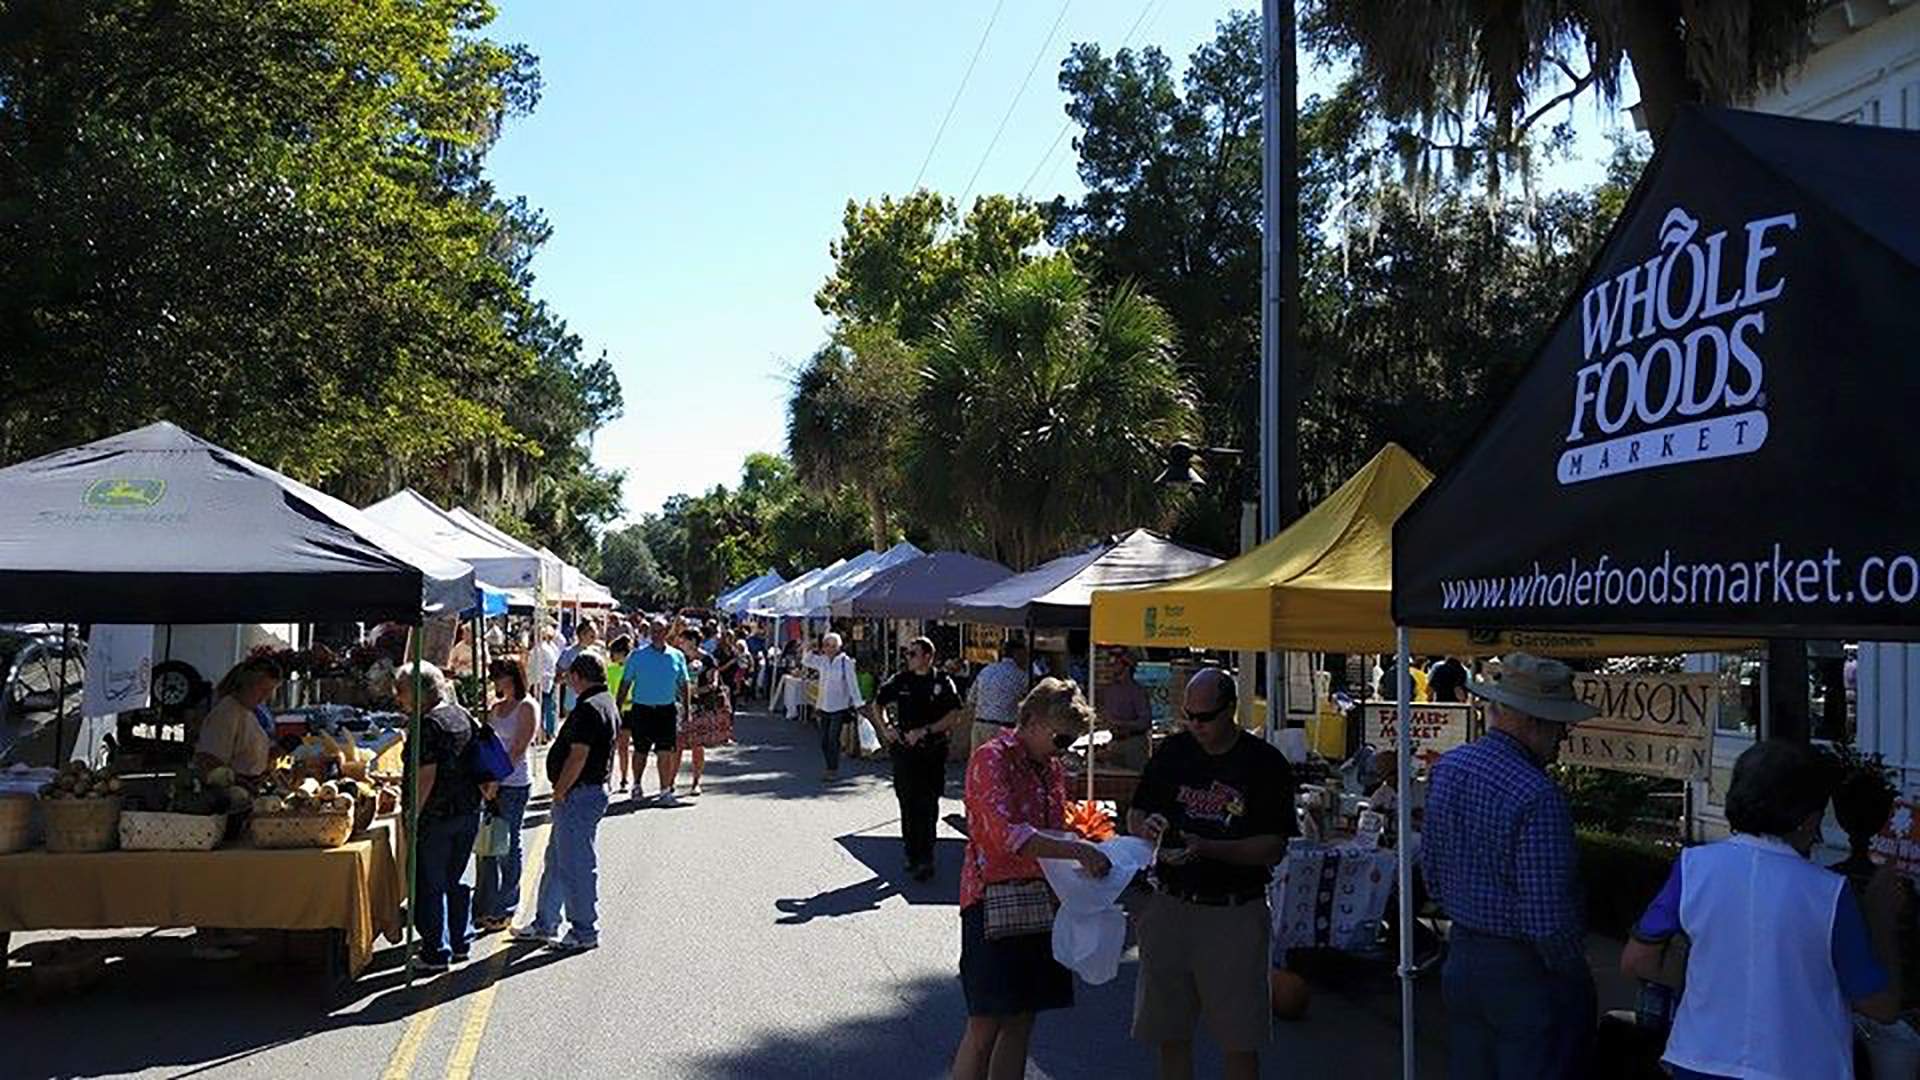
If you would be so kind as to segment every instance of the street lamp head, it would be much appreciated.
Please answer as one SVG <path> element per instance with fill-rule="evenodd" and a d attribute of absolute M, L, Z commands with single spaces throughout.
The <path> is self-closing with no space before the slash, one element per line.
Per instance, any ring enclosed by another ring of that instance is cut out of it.
<path fill-rule="evenodd" d="M 1174 487 L 1202 487 L 1206 485 L 1205 477 L 1198 469 L 1199 452 L 1191 445 L 1182 442 L 1172 444 L 1167 448 L 1164 467 L 1155 480 L 1156 484 Z"/>

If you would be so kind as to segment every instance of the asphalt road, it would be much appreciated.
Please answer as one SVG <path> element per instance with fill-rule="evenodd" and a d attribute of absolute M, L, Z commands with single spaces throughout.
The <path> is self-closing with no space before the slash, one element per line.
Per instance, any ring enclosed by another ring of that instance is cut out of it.
<path fill-rule="evenodd" d="M 124 956 L 107 982 L 82 994 L 48 1001 L 10 990 L 0 1001 L 0 1077 L 415 1077 L 910 1078 L 944 1076 L 965 1018 L 957 973 L 959 834 L 942 825 L 938 878 L 924 885 L 907 880 L 901 865 L 895 807 L 883 764 L 853 764 L 839 785 L 824 790 L 810 733 L 787 721 L 744 713 L 737 722 L 738 745 L 712 754 L 704 798 L 675 809 L 639 809 L 618 800 L 600 835 L 603 948 L 564 958 L 488 937 L 470 965 L 432 981 L 405 987 L 398 947 L 384 949 L 361 979 L 337 996 L 325 988 L 319 966 L 287 959 L 193 962 L 179 932 L 119 936 Z M 1399 1073 L 1397 1002 L 1387 970 L 1360 970 L 1317 989 L 1310 1019 L 1280 1026 L 1264 1072 L 1273 1076 L 1389 1077 Z M 1136 967 L 1131 953 L 1112 984 L 1080 987 L 1075 1009 L 1042 1015 L 1029 1076 L 1056 1078 L 1151 1076 L 1152 1056 L 1126 1036 Z M 1423 992 L 1421 1049 L 1430 1075 L 1438 1075 L 1435 1003 Z M 535 797 L 529 848 L 542 847 L 545 798 Z M 942 813 L 959 813 L 957 768 Z M 1218 1073 L 1202 1039 L 1201 1075 Z M 15 935 L 16 950 L 48 935 Z"/>

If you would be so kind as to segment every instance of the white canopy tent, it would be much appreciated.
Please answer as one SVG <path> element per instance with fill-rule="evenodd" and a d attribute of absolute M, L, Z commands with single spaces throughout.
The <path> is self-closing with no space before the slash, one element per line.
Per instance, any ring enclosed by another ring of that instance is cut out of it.
<path fill-rule="evenodd" d="M 875 575 L 900 564 L 922 556 L 926 553 L 910 542 L 902 541 L 886 551 L 878 554 L 863 567 L 855 570 L 844 570 L 832 580 L 818 582 L 808 589 L 809 613 L 823 616 L 831 613 L 834 606 L 850 597 Z"/>
<path fill-rule="evenodd" d="M 813 579 L 798 594 L 797 609 L 788 613 L 809 618 L 826 616 L 830 613 L 826 603 L 825 592 L 827 587 L 849 575 L 858 573 L 871 566 L 881 553 L 866 550 L 845 561 L 839 566 Z"/>
<path fill-rule="evenodd" d="M 842 559 L 823 567 L 817 568 L 799 576 L 784 585 L 763 594 L 751 601 L 747 609 L 750 615 L 765 617 L 799 616 L 805 613 L 804 601 L 806 588 L 821 577 L 837 571 L 849 561 Z"/>
<path fill-rule="evenodd" d="M 538 590 L 550 596 L 556 595 L 560 592 L 563 561 L 551 553 L 528 545 L 462 507 L 455 507 L 447 514 L 455 523 L 511 549 L 540 559 L 540 575 L 538 581 Z"/>
<path fill-rule="evenodd" d="M 727 590 L 715 598 L 714 607 L 717 611 L 730 612 L 732 604 L 752 597 L 768 589 L 785 583 L 783 578 L 771 568 L 766 572 Z"/>
<path fill-rule="evenodd" d="M 537 555 L 521 552 L 467 528 L 416 491 L 409 488 L 365 508 L 366 515 L 421 547 L 469 565 L 480 582 L 505 590 L 534 587 L 539 580 L 540 561 Z"/>

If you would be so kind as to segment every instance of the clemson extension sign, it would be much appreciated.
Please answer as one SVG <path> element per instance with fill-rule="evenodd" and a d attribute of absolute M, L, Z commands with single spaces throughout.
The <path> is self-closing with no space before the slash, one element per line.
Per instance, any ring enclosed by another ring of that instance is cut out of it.
<path fill-rule="evenodd" d="M 1575 695 L 1601 710 L 1597 717 L 1575 726 L 1561 749 L 1560 762 L 1674 779 L 1695 779 L 1705 776 L 1710 762 L 1710 737 L 1720 709 L 1719 678 L 1709 675 L 1575 675 Z"/>

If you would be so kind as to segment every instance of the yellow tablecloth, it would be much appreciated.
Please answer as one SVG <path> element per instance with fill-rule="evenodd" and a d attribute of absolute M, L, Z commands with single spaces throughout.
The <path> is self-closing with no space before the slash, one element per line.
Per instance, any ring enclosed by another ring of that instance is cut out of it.
<path fill-rule="evenodd" d="M 345 937 L 350 975 L 358 975 L 370 961 L 376 932 L 395 942 L 401 940 L 404 878 L 397 861 L 393 821 L 384 819 L 374 824 L 366 837 L 332 849 L 268 850 L 238 847 L 205 852 L 110 852 L 62 855 L 35 851 L 0 856 L 0 932 L 158 927 L 205 927 L 294 930 L 339 929 Z"/>

